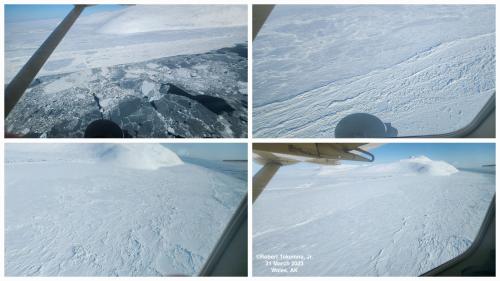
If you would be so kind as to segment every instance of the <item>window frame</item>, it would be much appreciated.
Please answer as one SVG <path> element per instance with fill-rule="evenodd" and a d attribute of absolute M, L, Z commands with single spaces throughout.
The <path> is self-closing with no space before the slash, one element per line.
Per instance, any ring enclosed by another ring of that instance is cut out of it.
<path fill-rule="evenodd" d="M 438 276 L 445 272 L 449 269 L 460 264 L 463 261 L 473 256 L 473 255 L 480 247 L 490 227 L 493 227 L 493 231 L 495 234 L 495 230 L 496 196 L 495 192 L 491 201 L 480 228 L 472 244 L 461 254 L 426 272 L 419 276 Z M 495 243 L 496 237 L 493 237 Z"/>
<path fill-rule="evenodd" d="M 467 137 L 477 129 L 491 114 L 495 114 L 496 104 L 496 90 L 486 103 L 476 115 L 472 121 L 469 124 L 462 128 L 448 133 L 437 134 L 425 135 L 407 136 L 395 137 L 398 138 L 463 138 Z M 492 134 L 495 135 L 495 132 Z"/>

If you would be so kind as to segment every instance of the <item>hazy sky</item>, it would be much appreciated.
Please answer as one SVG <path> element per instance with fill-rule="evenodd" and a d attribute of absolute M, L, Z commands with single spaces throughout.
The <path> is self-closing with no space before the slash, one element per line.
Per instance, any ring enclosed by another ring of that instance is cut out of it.
<path fill-rule="evenodd" d="M 376 148 L 369 150 L 375 157 L 373 164 L 394 162 L 402 159 L 406 159 L 412 156 L 426 156 L 433 160 L 439 160 L 447 162 L 458 168 L 479 168 L 483 165 L 490 164 L 495 164 L 495 144 L 485 143 L 462 143 L 458 144 L 454 143 L 399 143 L 395 144 L 385 144 Z M 261 166 L 253 162 L 253 173 L 254 175 Z M 343 163 L 356 164 L 366 164 L 366 162 L 343 161 Z M 313 164 L 301 164 L 304 165 L 315 165 Z"/>
<path fill-rule="evenodd" d="M 176 143 L 174 144 L 163 144 L 167 147 L 178 154 L 180 156 L 186 156 L 195 158 L 199 158 L 211 160 L 247 160 L 247 144 L 221 143 L 217 143 L 189 144 L 180 144 Z"/>
<path fill-rule="evenodd" d="M 14 22 L 36 20 L 50 19 L 57 18 L 63 19 L 69 12 L 73 7 L 73 5 L 33 5 L 5 5 L 5 22 Z M 81 15 L 91 14 L 96 12 L 116 10 L 126 6 L 120 5 L 97 5 L 95 6 L 87 7 Z"/>

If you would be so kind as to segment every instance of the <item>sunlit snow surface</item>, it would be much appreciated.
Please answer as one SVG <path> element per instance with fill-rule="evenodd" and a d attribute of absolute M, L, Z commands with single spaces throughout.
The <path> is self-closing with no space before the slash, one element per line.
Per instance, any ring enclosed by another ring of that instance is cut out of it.
<path fill-rule="evenodd" d="M 373 115 L 395 128 L 399 136 L 446 133 L 460 129 L 470 123 L 487 101 L 495 92 L 495 7 L 491 5 L 446 6 L 392 5 L 376 6 L 372 5 L 354 6 L 345 5 L 315 6 L 278 5 L 272 12 L 253 44 L 253 113 L 254 135 L 258 137 L 334 137 L 336 126 L 341 119 L 353 113 L 365 113 Z"/>
<path fill-rule="evenodd" d="M 103 12 L 81 16 L 46 63 L 35 80 L 6 120 L 7 130 L 12 133 L 34 137 L 82 137 L 87 125 L 98 118 L 110 119 L 122 127 L 131 137 L 244 137 L 247 133 L 247 6 L 162 5 L 158 6 L 138 5 L 111 12 Z M 5 78 L 7 84 L 55 27 L 60 19 L 31 22 L 6 22 Z M 171 84 L 188 94 L 178 96 L 165 86 Z"/>
<path fill-rule="evenodd" d="M 464 252 L 474 240 L 495 192 L 495 177 L 493 173 L 481 173 L 458 170 L 446 163 L 433 161 L 423 157 L 393 163 L 368 166 L 343 165 L 337 166 L 289 166 L 281 168 L 253 206 L 253 275 L 358 276 L 415 276 L 426 272 Z M 256 257 L 263 254 L 272 255 L 300 255 L 312 257 L 300 266 L 297 273 L 272 273 L 273 269 L 281 266 L 265 266 L 265 259 Z"/>
<path fill-rule="evenodd" d="M 172 152 L 160 145 L 136 144 L 126 145 L 106 144 L 62 144 L 40 145 L 28 144 L 16 145 L 10 144 L 6 146 L 5 217 L 5 271 L 7 276 L 24 276 L 28 275 L 47 276 L 141 276 L 194 275 L 200 270 L 234 211 L 246 192 L 246 166 L 205 160 L 203 166 L 195 164 L 193 160 L 183 161 Z"/>

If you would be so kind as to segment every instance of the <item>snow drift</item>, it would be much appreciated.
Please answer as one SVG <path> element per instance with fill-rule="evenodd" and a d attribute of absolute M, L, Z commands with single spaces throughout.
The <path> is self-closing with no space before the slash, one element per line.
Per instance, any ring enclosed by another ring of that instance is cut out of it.
<path fill-rule="evenodd" d="M 181 159 L 173 152 L 167 148 L 159 144 L 115 144 L 111 145 L 107 145 L 100 147 L 97 152 L 97 157 L 109 163 L 112 163 L 130 168 L 151 170 L 155 170 L 164 167 L 168 167 L 178 165 L 183 163 Z"/>
<path fill-rule="evenodd" d="M 101 27 L 97 29 L 98 32 L 106 34 L 125 34 L 166 30 L 179 30 L 203 28 L 209 28 L 239 26 L 245 26 L 247 23 L 247 12 L 245 6 L 224 6 L 224 10 L 218 5 L 186 5 L 166 6 L 136 5 L 110 14 Z M 91 14 L 85 21 L 94 21 Z M 102 17 L 98 13 L 96 17 Z"/>
<path fill-rule="evenodd" d="M 436 161 L 432 160 L 425 156 L 419 156 L 417 157 L 412 157 L 408 159 L 404 159 L 394 163 L 386 164 L 382 164 L 373 166 L 370 170 L 374 172 L 381 172 L 396 173 L 402 175 L 423 175 L 444 176 L 448 176 L 459 171 L 455 167 L 448 163 L 443 161 Z"/>
<path fill-rule="evenodd" d="M 365 174 L 386 174 L 402 176 L 416 176 L 420 175 L 439 176 L 449 176 L 458 172 L 458 169 L 452 165 L 444 161 L 439 161 L 433 160 L 425 156 L 414 156 L 407 159 L 403 159 L 396 162 L 384 164 L 364 165 L 352 165 L 344 164 L 337 166 L 322 166 L 319 171 L 318 175 L 323 176 L 329 176 L 335 173 L 351 173 L 354 169 L 356 173 Z"/>
<path fill-rule="evenodd" d="M 164 167 L 168 167 L 182 164 L 183 162 L 176 154 L 167 148 L 159 144 L 88 144 L 77 146 L 70 144 L 55 144 L 33 145 L 28 146 L 27 145 L 12 145 L 7 153 L 7 162 L 46 162 L 63 161 L 80 162 L 103 163 L 129 168 L 136 169 L 154 170 Z"/>

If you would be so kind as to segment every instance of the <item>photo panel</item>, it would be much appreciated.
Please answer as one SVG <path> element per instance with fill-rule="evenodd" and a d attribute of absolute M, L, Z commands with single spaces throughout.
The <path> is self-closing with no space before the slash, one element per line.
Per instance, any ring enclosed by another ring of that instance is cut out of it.
<path fill-rule="evenodd" d="M 496 40 L 495 5 L 410 5 L 406 4 L 382 5 L 283 5 L 254 5 L 253 26 L 253 137 L 258 138 L 340 138 L 455 137 L 495 138 L 495 96 Z"/>
<path fill-rule="evenodd" d="M 468 276 L 495 276 L 495 180 L 496 170 L 495 143 L 253 143 L 253 235 L 253 276 Z"/>
<path fill-rule="evenodd" d="M 12 5 L 5 5 L 5 133 L 6 137 L 44 138 L 247 138 L 247 101 L 248 44 L 247 39 L 247 5 L 63 5 Z"/>
<path fill-rule="evenodd" d="M 133 143 L 7 143 L 5 147 L 5 230 L 5 276 L 12 276 L 182 276 L 247 276 L 247 144 L 243 143 Z"/>

